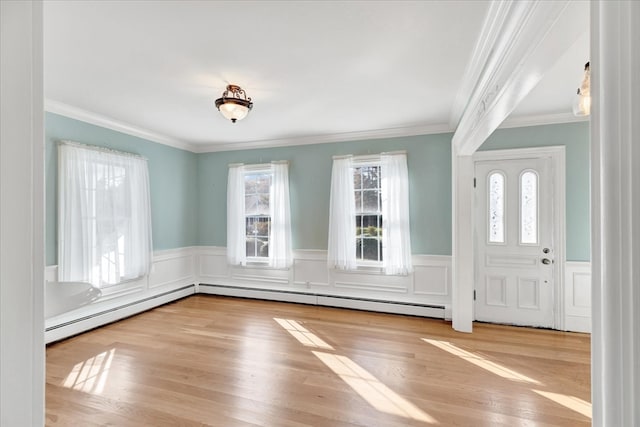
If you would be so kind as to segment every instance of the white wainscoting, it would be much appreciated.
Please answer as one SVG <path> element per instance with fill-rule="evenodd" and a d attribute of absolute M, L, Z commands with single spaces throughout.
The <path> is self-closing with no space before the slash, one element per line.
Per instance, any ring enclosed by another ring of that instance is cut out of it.
<path fill-rule="evenodd" d="M 565 265 L 565 330 L 577 332 L 591 332 L 591 262 L 574 262 L 568 261 Z"/>
<path fill-rule="evenodd" d="M 327 269 L 326 250 L 295 250 L 293 265 L 288 269 L 273 269 L 260 265 L 251 265 L 246 267 L 228 266 L 225 247 L 188 247 L 156 252 L 150 275 L 135 282 L 106 289 L 102 298 L 92 304 L 45 320 L 45 339 L 47 343 L 62 339 L 195 293 L 213 294 L 330 306 L 451 319 L 451 256 L 413 255 L 414 272 L 407 276 L 388 276 L 376 270 L 348 272 Z M 565 331 L 591 332 L 591 270 L 589 262 L 567 262 L 565 270 Z M 57 277 L 57 266 L 48 266 L 45 271 L 46 281 L 55 281 Z"/>
<path fill-rule="evenodd" d="M 50 343 L 141 312 L 192 294 L 196 292 L 197 277 L 195 271 L 197 248 L 189 247 L 155 252 L 150 274 L 142 279 L 112 287 L 103 290 L 103 296 L 93 303 L 45 320 L 45 342 Z M 57 281 L 57 266 L 48 266 L 45 270 L 45 278 L 47 282 Z"/>
<path fill-rule="evenodd" d="M 327 266 L 327 255 L 325 250 L 295 250 L 293 265 L 288 269 L 272 269 L 259 265 L 251 265 L 244 267 L 229 267 L 226 262 L 226 249 L 222 247 L 202 247 L 198 258 L 199 272 L 199 292 L 204 293 L 261 298 L 274 300 L 343 307 L 445 318 L 451 318 L 451 260 L 449 256 L 439 256 L 417 255 L 413 257 L 414 273 L 407 276 L 386 275 L 375 269 L 354 272 L 332 271 Z"/>

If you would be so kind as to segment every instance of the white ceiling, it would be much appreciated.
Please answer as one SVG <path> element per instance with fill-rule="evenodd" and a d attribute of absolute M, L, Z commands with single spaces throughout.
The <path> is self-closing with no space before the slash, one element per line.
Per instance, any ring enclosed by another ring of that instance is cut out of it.
<path fill-rule="evenodd" d="M 430 129 L 449 130 L 456 97 L 466 75 L 490 2 L 475 0 L 467 1 L 327 1 L 304 2 L 282 1 L 44 1 L 45 96 L 51 111 L 76 111 L 155 136 L 157 140 L 185 145 L 194 148 L 262 141 L 287 141 L 373 133 L 393 129 Z M 588 57 L 588 36 L 584 36 L 556 64 L 529 97 L 515 112 L 514 116 L 568 115 L 574 90 L 580 83 L 582 66 Z M 214 102 L 229 83 L 240 85 L 254 101 L 254 109 L 245 120 L 232 125 L 215 110 Z"/>

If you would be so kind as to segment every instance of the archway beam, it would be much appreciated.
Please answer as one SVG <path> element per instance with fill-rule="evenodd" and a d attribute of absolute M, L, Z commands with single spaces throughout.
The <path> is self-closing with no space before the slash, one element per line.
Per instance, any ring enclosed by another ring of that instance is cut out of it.
<path fill-rule="evenodd" d="M 453 329 L 464 332 L 471 332 L 473 317 L 474 262 L 473 245 L 473 164 L 472 155 L 537 84 L 553 65 L 588 28 L 588 10 L 577 2 L 567 1 L 541 2 L 510 2 L 494 1 L 491 6 L 470 65 L 481 70 L 480 72 L 467 72 L 457 99 L 468 98 L 452 140 L 453 266 L 452 307 Z"/>

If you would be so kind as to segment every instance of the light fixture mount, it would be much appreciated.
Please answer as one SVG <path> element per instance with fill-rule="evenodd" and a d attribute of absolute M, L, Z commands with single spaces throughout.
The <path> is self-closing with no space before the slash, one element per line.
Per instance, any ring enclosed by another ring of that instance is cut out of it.
<path fill-rule="evenodd" d="M 225 118 L 229 119 L 233 123 L 244 118 L 252 108 L 253 104 L 251 98 L 247 96 L 245 91 L 240 86 L 232 84 L 229 84 L 220 98 L 216 99 L 215 104 L 218 109 Z"/>

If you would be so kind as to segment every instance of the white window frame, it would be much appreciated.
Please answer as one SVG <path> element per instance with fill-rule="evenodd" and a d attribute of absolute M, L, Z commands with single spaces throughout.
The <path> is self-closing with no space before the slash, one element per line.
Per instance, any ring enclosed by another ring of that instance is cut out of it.
<path fill-rule="evenodd" d="M 246 177 L 252 175 L 260 175 L 262 174 L 270 176 L 270 183 L 269 187 L 271 187 L 273 180 L 273 172 L 270 166 L 262 164 L 260 165 L 246 166 L 243 172 L 243 177 L 246 185 Z M 245 253 L 247 264 L 260 265 L 269 264 L 270 259 L 269 255 L 265 256 L 249 256 L 246 251 L 246 242 L 245 245 Z M 247 214 L 246 209 L 246 202 L 245 203 L 244 221 L 245 239 L 250 236 L 246 233 L 247 223 L 247 219 L 250 217 L 267 217 L 269 222 L 269 227 L 267 237 L 268 242 L 270 246 L 271 223 L 272 221 L 271 214 L 265 215 L 261 215 Z M 271 201 L 269 198 L 269 210 L 271 207 Z M 245 185 L 245 201 L 246 201 L 246 187 Z"/>
<path fill-rule="evenodd" d="M 229 175 L 227 185 L 227 261 L 229 265 L 246 267 L 250 266 L 280 269 L 287 269 L 293 264 L 291 245 L 291 231 L 289 191 L 289 161 L 273 161 L 268 164 L 261 164 L 245 165 L 240 163 L 229 165 Z M 246 200 L 245 196 L 246 184 L 245 180 L 248 175 L 269 174 L 271 179 L 269 190 L 269 240 L 268 257 L 256 256 L 247 256 L 246 244 L 247 240 L 247 217 L 256 217 L 256 215 L 246 215 Z"/>
<path fill-rule="evenodd" d="M 366 271 L 383 273 L 387 275 L 410 275 L 413 271 L 411 253 L 409 207 L 409 185 L 406 152 L 401 151 L 377 155 L 355 156 L 334 156 L 331 179 L 329 231 L 328 241 L 327 262 L 328 268 L 343 271 Z M 382 259 L 376 262 L 356 260 L 356 226 L 354 168 L 368 165 L 380 166 L 380 183 L 382 214 Z"/>
<path fill-rule="evenodd" d="M 354 157 L 351 174 L 355 184 L 356 169 L 367 167 L 377 167 L 380 175 L 381 172 L 382 163 L 378 156 L 377 160 L 367 157 Z M 358 269 L 371 270 L 380 270 L 382 267 L 383 258 L 384 254 L 381 247 L 379 247 L 379 259 L 374 261 L 360 258 L 358 254 L 356 256 L 356 264 Z M 382 207 L 381 203 L 382 192 L 381 183 L 380 181 L 378 187 L 379 194 L 380 192 L 378 211 L 365 214 L 363 210 L 357 212 L 357 202 L 356 205 L 356 216 L 375 215 L 380 219 L 380 226 L 379 245 L 382 246 L 382 230 L 384 226 L 384 220 L 382 217 Z M 354 246 L 353 250 L 357 252 L 358 241 L 362 237 L 356 234 L 353 239 L 354 241 Z M 363 191 L 362 187 L 358 189 L 354 187 L 354 194 L 359 191 L 362 193 Z M 361 199 L 361 209 L 364 205 L 364 196 Z M 356 222 L 356 231 L 358 227 L 357 220 Z M 381 179 L 379 175 L 379 180 Z"/>

